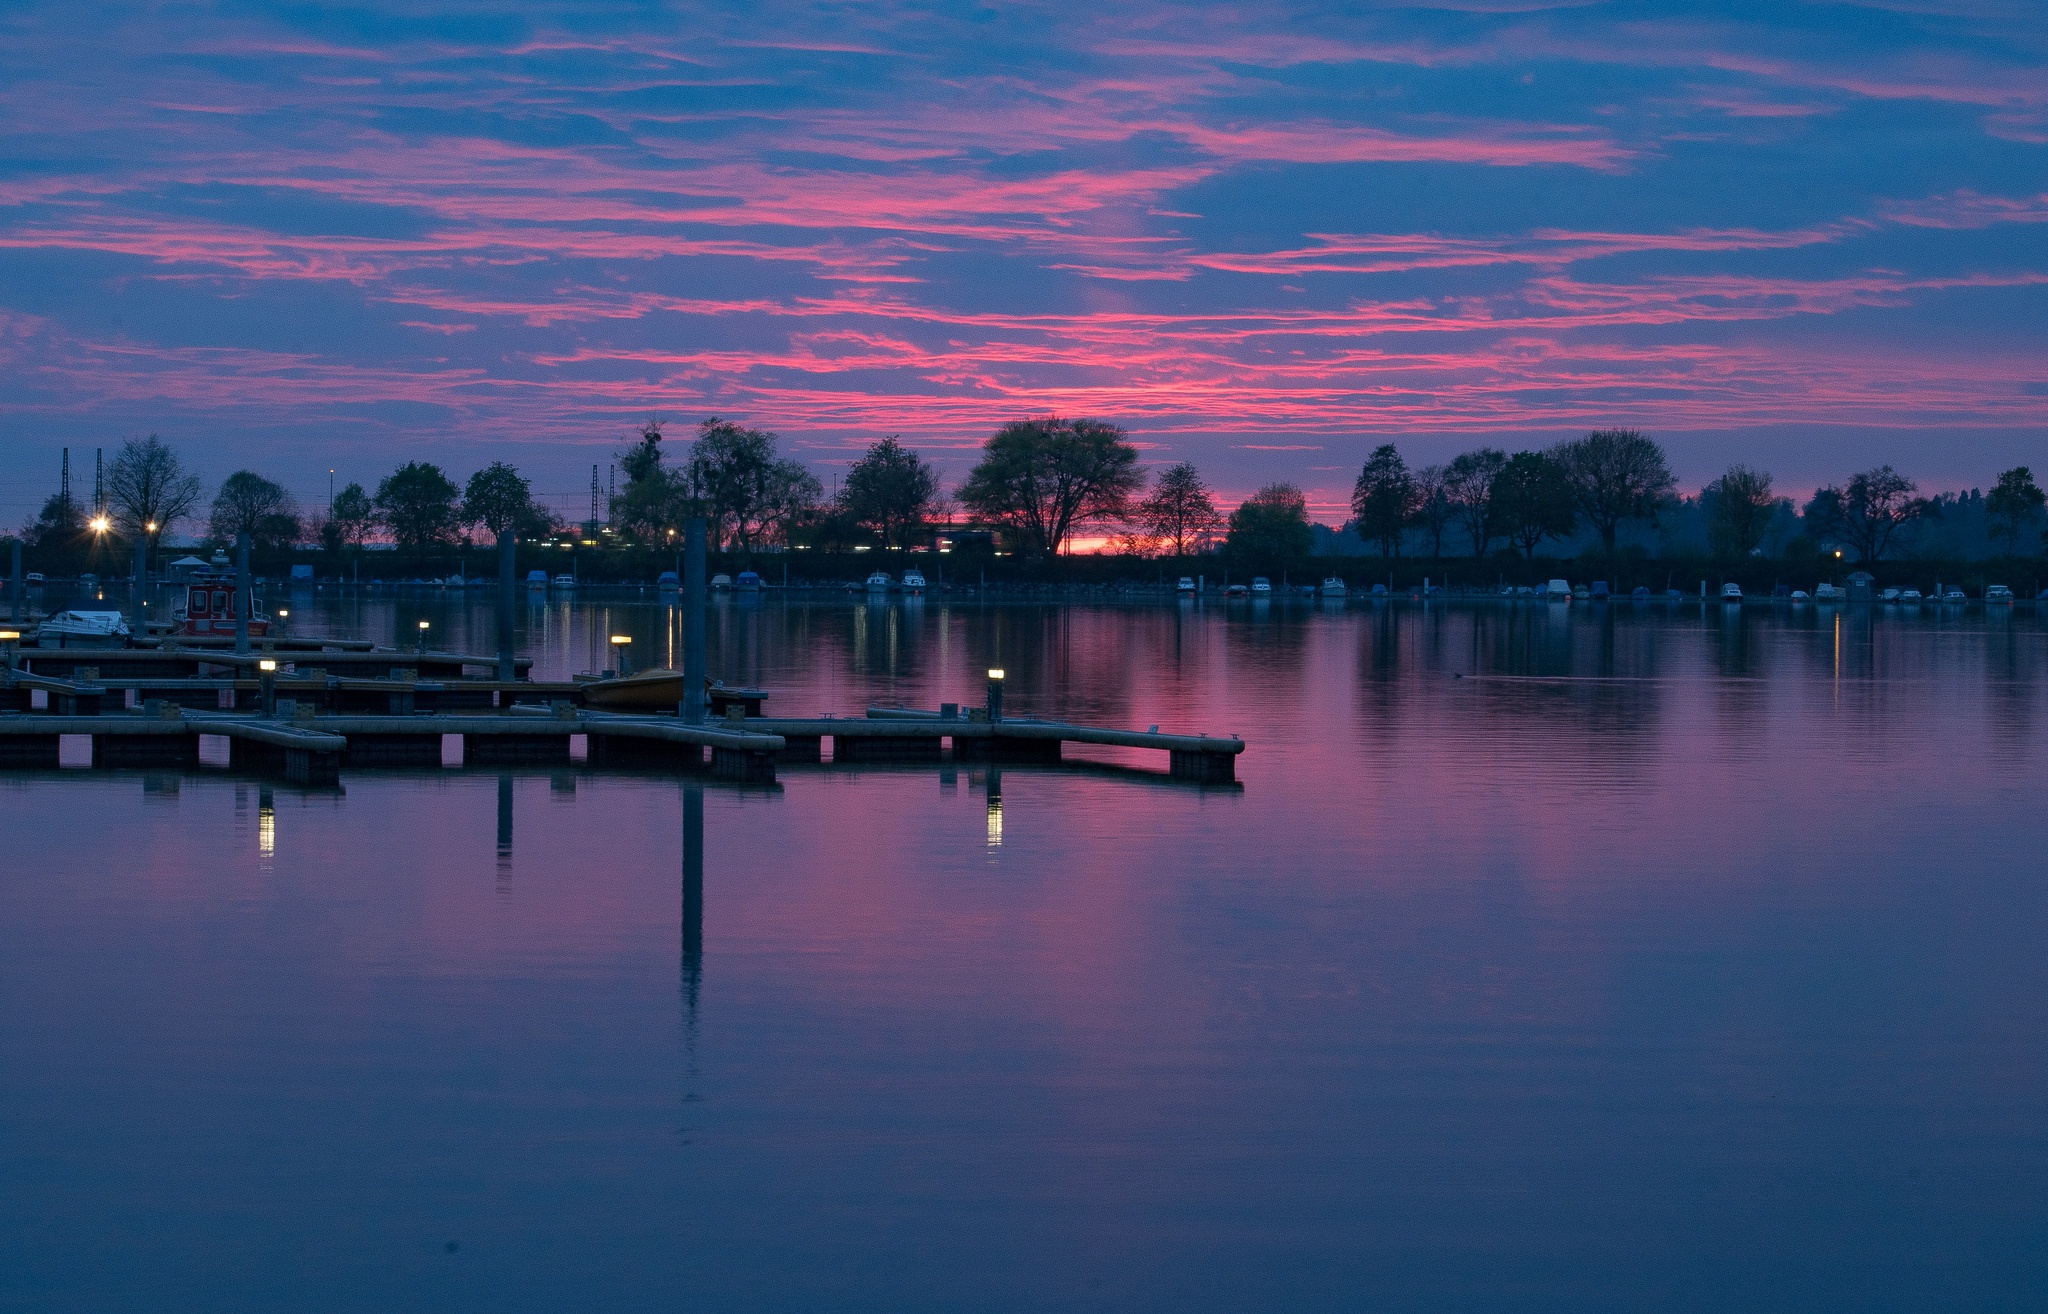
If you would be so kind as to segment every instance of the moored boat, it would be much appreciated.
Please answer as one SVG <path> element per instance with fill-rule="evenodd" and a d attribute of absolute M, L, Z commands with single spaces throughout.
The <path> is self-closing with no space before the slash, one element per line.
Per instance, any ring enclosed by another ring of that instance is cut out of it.
<path fill-rule="evenodd" d="M 581 691 L 584 701 L 591 706 L 607 708 L 647 710 L 673 710 L 683 699 L 684 675 L 673 669 L 656 668 L 626 676 L 584 681 Z"/>
<path fill-rule="evenodd" d="M 904 571 L 901 582 L 901 587 L 904 592 L 915 594 L 921 594 L 927 586 L 927 582 L 921 571 L 911 569 Z"/>
<path fill-rule="evenodd" d="M 744 570 L 738 574 L 734 586 L 737 591 L 746 592 L 759 592 L 763 586 L 761 577 L 757 572 L 750 570 Z"/>
<path fill-rule="evenodd" d="M 1341 577 L 1331 576 L 1322 581 L 1320 588 L 1322 596 L 1326 598 L 1341 598 L 1348 595 L 1348 587 Z"/>
<path fill-rule="evenodd" d="M 235 581 L 231 576 L 203 575 L 186 582 L 186 600 L 172 609 L 172 620 L 175 631 L 180 635 L 196 637 L 231 636 L 236 633 L 239 610 L 239 597 Z M 247 629 L 252 639 L 268 636 L 270 618 L 254 608 L 253 602 Z"/>
<path fill-rule="evenodd" d="M 877 571 L 870 574 L 867 578 L 865 586 L 867 592 L 871 594 L 880 594 L 889 592 L 893 586 L 892 578 L 885 572 Z"/>
<path fill-rule="evenodd" d="M 36 632 L 38 645 L 44 647 L 108 647 L 127 646 L 132 640 L 131 632 L 120 611 L 68 610 L 54 614 L 43 621 Z"/>

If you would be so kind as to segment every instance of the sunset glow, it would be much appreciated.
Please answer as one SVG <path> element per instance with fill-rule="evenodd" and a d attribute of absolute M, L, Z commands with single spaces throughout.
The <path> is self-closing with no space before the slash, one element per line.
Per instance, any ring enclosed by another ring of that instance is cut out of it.
<path fill-rule="evenodd" d="M 0 185 L 0 512 L 16 523 L 52 489 L 59 448 L 161 432 L 213 479 L 253 459 L 311 499 L 331 467 L 369 481 L 422 449 L 457 472 L 509 458 L 565 509 L 643 418 L 728 415 L 771 428 L 826 477 L 877 436 L 898 432 L 957 479 L 972 447 L 1003 421 L 1049 411 L 1128 425 L 1150 462 L 1196 460 L 1228 497 L 1291 478 L 1333 519 L 1369 446 L 1395 440 L 1418 462 L 1623 423 L 1657 433 L 1691 488 L 1735 459 L 1766 463 L 1792 488 L 1885 460 L 1934 486 L 1971 486 L 2030 456 L 2047 427 L 2048 33 L 2028 6 L 1952 18 L 1876 4 L 1771 11 L 1455 5 L 1364 14 L 1143 6 L 677 13 L 538 6 L 465 18 L 375 3 L 349 10 L 150 12 L 41 4 L 0 18 L 0 105 L 12 144 Z"/>

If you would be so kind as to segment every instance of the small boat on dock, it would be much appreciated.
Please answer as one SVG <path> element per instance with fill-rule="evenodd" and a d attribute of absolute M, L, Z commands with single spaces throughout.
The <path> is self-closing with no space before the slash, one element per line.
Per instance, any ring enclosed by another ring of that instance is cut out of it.
<path fill-rule="evenodd" d="M 1334 598 L 1342 599 L 1348 595 L 1348 587 L 1341 577 L 1331 576 L 1322 581 L 1320 588 L 1321 596 L 1327 599 Z"/>
<path fill-rule="evenodd" d="M 132 634 L 122 614 L 117 611 L 83 610 L 67 610 L 55 614 L 44 620 L 35 633 L 38 647 L 126 647 L 132 641 Z"/>

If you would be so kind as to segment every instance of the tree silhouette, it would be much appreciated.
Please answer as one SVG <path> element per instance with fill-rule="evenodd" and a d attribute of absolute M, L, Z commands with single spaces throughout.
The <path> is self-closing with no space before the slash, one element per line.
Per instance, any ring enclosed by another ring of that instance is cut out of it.
<path fill-rule="evenodd" d="M 1099 421 L 1048 417 L 1008 423 L 984 444 L 982 456 L 959 490 L 959 500 L 975 513 L 1006 527 L 1027 552 L 1056 554 L 1065 545 L 1077 524 L 1088 518 L 1124 518 L 1131 497 L 1143 484 L 1143 475 L 1137 468 L 1137 452 L 1121 428 Z"/>

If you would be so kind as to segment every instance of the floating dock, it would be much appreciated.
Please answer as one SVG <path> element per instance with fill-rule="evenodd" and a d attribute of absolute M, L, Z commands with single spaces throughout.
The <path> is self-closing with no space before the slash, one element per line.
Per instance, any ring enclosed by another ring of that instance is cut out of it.
<path fill-rule="evenodd" d="M 311 785 L 333 784 L 343 768 L 440 766 L 445 736 L 460 736 L 464 765 L 526 765 L 568 762 L 572 737 L 583 736 L 590 764 L 710 772 L 735 781 L 773 782 L 778 764 L 822 763 L 828 739 L 834 764 L 943 761 L 1059 763 L 1066 743 L 1166 752 L 1170 778 L 1204 784 L 1233 783 L 1241 739 L 1100 728 L 1001 715 L 1000 671 L 992 671 L 988 708 L 869 708 L 864 716 L 800 718 L 763 716 L 764 691 L 713 685 L 705 695 L 706 720 L 605 710 L 584 706 L 590 683 L 531 681 L 531 658 L 516 658 L 512 680 L 500 680 L 501 657 L 333 644 L 316 650 L 305 640 L 244 653 L 213 647 L 19 649 L 0 673 L 0 767 L 55 767 L 64 736 L 89 737 L 94 767 L 197 765 L 202 736 L 226 739 L 231 765 Z"/>

